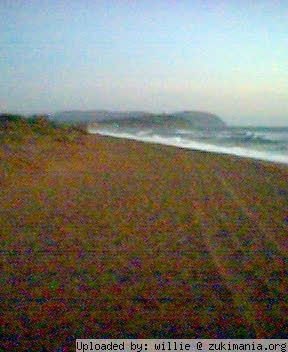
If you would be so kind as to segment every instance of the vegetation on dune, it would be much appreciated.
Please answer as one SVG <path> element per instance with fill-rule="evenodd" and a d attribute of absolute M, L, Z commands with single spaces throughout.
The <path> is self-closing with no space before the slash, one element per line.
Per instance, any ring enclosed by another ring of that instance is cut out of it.
<path fill-rule="evenodd" d="M 21 115 L 13 114 L 0 114 L 0 143 L 23 142 L 24 140 L 36 138 L 40 136 L 46 136 L 51 138 L 56 141 L 70 142 L 77 141 L 85 132 L 80 126 L 54 122 L 44 115 L 37 115 L 29 117 L 25 117 Z"/>

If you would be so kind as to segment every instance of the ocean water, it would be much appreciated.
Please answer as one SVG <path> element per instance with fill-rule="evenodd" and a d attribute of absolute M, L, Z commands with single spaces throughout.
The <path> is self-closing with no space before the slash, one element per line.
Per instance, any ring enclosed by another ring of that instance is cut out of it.
<path fill-rule="evenodd" d="M 179 147 L 188 149 L 205 151 L 222 154 L 227 154 L 279 163 L 288 164 L 288 128 L 246 127 L 231 127 L 224 130 L 209 131 L 203 130 L 175 129 L 165 128 L 149 129 L 110 127 L 101 129 L 89 128 L 88 132 L 104 135 L 136 140 L 145 142 L 161 144 Z"/>

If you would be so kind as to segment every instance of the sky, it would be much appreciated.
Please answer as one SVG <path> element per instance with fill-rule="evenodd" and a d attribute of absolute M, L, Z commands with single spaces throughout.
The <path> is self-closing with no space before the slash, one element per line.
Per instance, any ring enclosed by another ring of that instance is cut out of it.
<path fill-rule="evenodd" d="M 0 0 L 0 112 L 37 113 L 49 113 L 66 110 L 91 110 L 95 109 L 128 110 L 142 110 L 156 112 L 169 112 L 181 110 L 201 110 L 217 114 L 230 124 L 267 125 L 288 125 L 288 1 L 264 0 L 197 1 L 189 0 L 107 0 L 103 1 L 91 0 L 40 0 Z"/>

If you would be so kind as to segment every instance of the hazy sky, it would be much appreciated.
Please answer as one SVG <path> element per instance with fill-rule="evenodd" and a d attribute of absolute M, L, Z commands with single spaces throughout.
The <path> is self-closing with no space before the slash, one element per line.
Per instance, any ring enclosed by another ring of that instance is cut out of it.
<path fill-rule="evenodd" d="M 282 125 L 288 125 L 288 1 L 232 0 L 228 1 L 134 0 L 77 1 L 45 0 L 0 0 L 0 111 L 25 112 L 49 112 L 76 109 L 99 109 L 169 111 L 188 109 L 209 111 L 218 114 L 230 123 Z"/>

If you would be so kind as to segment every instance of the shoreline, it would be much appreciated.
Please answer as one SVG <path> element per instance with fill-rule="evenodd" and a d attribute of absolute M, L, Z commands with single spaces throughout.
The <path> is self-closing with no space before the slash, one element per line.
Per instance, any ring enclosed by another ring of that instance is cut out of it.
<path fill-rule="evenodd" d="M 137 138 L 137 136 L 126 137 L 120 136 L 116 134 L 110 133 L 101 133 L 100 131 L 96 132 L 91 132 L 87 131 L 88 135 L 94 135 L 104 137 L 108 137 L 115 138 L 121 140 L 129 140 L 138 142 L 143 143 L 147 143 L 151 145 L 160 145 L 177 148 L 181 150 L 189 150 L 192 152 L 208 153 L 212 156 L 215 155 L 233 157 L 241 160 L 243 159 L 270 165 L 270 164 L 279 166 L 281 168 L 288 169 L 288 160 L 284 161 L 268 160 L 245 155 L 239 155 L 228 152 L 219 152 L 211 150 L 200 149 L 194 148 L 196 149 L 183 145 L 171 144 L 167 144 L 163 142 L 152 140 L 150 141 L 141 139 L 141 137 Z M 217 147 L 219 146 L 214 146 Z"/>

